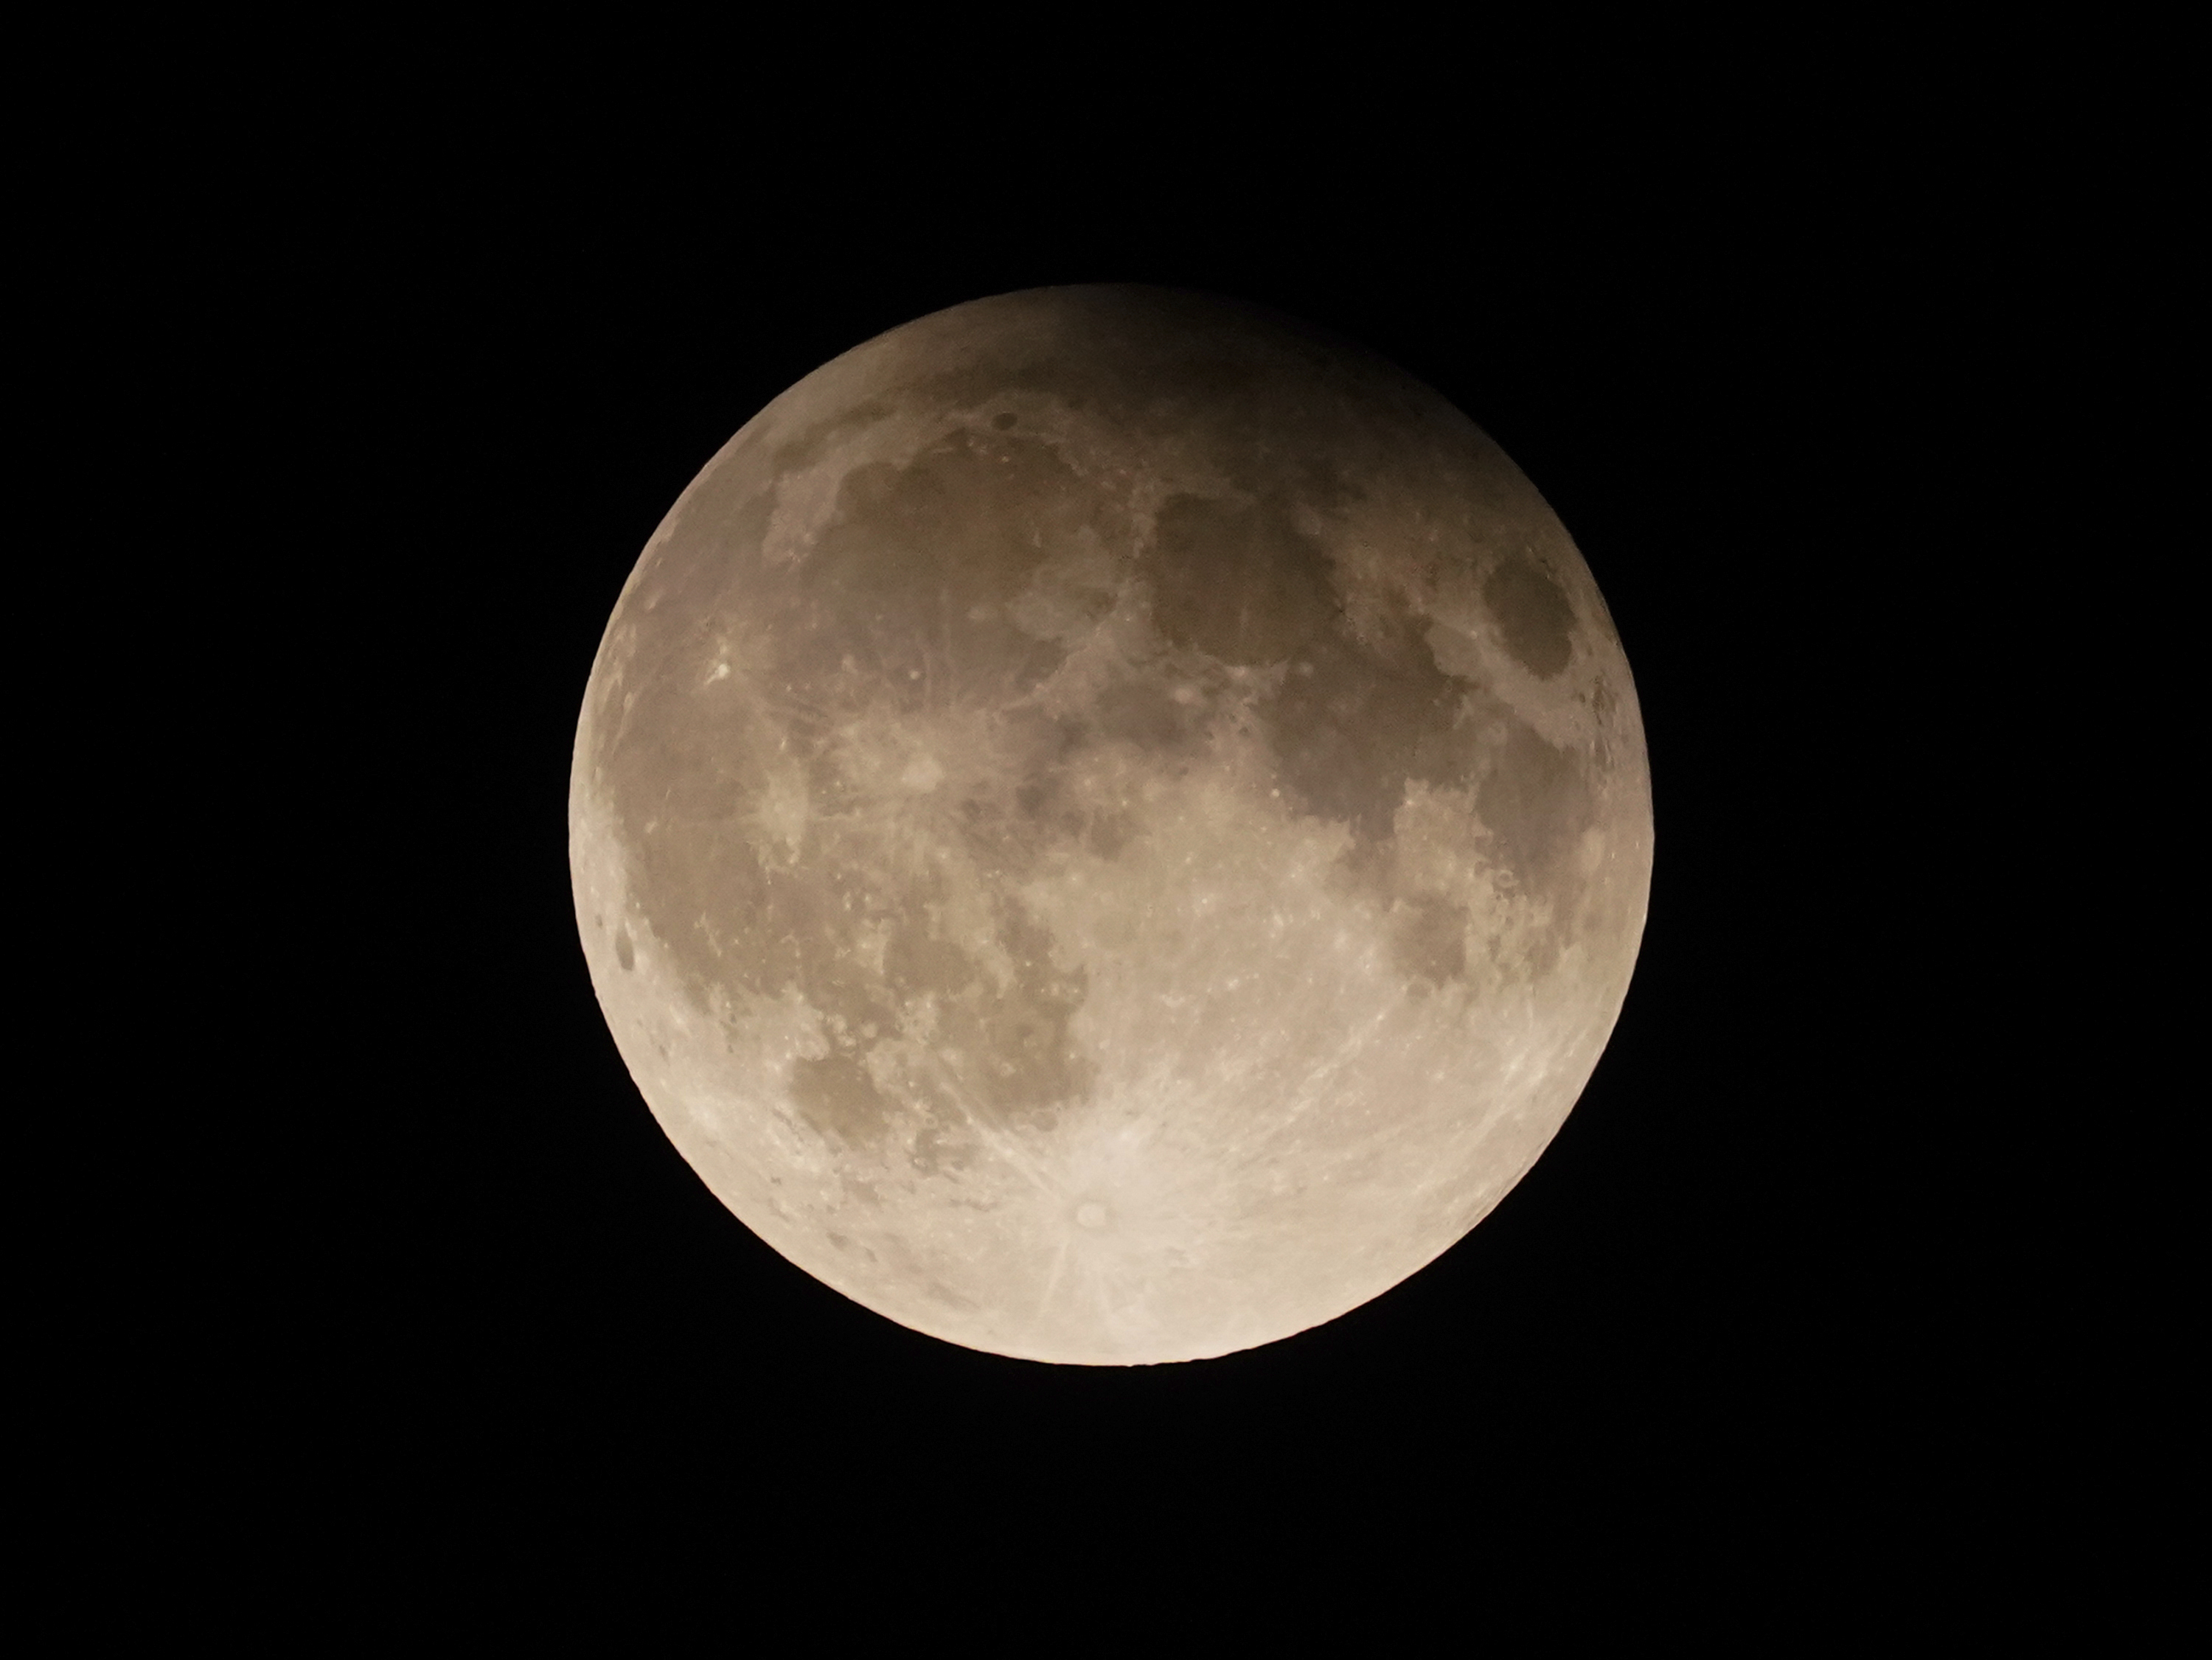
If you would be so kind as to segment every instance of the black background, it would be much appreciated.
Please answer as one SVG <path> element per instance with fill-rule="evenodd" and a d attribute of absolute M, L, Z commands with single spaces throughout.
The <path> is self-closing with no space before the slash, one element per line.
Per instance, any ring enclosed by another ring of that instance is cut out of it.
<path fill-rule="evenodd" d="M 1833 1584 L 1838 1545 L 1908 1578 L 1942 1481 L 1894 1480 L 1899 1433 L 1940 1439 L 1946 1411 L 1925 1366 L 1927 1237 L 1899 1179 L 1919 1093 L 1898 1063 L 1917 967 L 1883 849 L 1897 834 L 1900 714 L 1928 696 L 1899 597 L 1965 569 L 1931 475 L 1957 463 L 1977 257 L 1960 219 L 1974 162 L 1954 148 L 1865 154 L 1869 121 L 1776 97 L 1701 119 L 1650 101 L 1607 116 L 1437 115 L 1409 130 L 1379 95 L 1318 126 L 1304 105 L 1212 126 L 1043 146 L 951 142 L 928 122 L 810 156 L 768 118 L 578 138 L 557 123 L 283 173 L 305 228 L 228 270 L 233 305 L 272 304 L 267 396 L 337 534 L 282 649 L 338 674 L 348 751 L 317 756 L 347 841 L 295 924 L 348 965 L 346 1007 L 307 997 L 343 1127 L 292 1209 L 319 1266 L 287 1313 L 317 1335 L 291 1489 L 317 1514 L 345 1486 L 392 1562 L 466 1575 L 540 1537 L 624 1541 L 751 1585 L 801 1560 L 861 1583 L 896 1570 L 939 1584 L 1041 1584 L 1120 1609 L 1171 1587 L 1322 1584 L 1381 1600 L 1583 1554 L 1799 1592 Z M 1658 851 L 1644 952 L 1614 1038 L 1580 1103 L 1536 1167 L 1473 1234 L 1413 1279 L 1322 1329 L 1213 1363 L 1129 1371 L 1048 1367 L 960 1350 L 884 1321 L 783 1263 L 708 1195 L 651 1120 L 599 1015 L 571 916 L 564 839 L 569 745 L 599 631 L 646 538 L 694 473 L 769 398 L 849 346 L 947 304 L 1042 283 L 1164 282 L 1256 300 L 1372 345 L 1443 391 L 1502 443 L 1553 504 L 1599 579 L 1634 669 L 1650 744 Z M 267 716 L 293 748 L 317 748 L 326 719 L 309 705 Z"/>

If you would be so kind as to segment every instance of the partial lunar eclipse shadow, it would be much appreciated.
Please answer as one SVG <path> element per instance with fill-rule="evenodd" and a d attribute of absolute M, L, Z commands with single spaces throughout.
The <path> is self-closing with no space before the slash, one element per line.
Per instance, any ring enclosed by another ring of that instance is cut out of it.
<path fill-rule="evenodd" d="M 1557 518 L 1510 459 L 1448 402 L 1389 363 L 1265 312 L 1181 291 L 1096 287 L 1022 292 L 951 308 L 860 345 L 778 397 L 706 465 L 655 532 L 620 596 L 593 665 L 576 734 L 569 811 L 574 900 L 596 991 L 630 1073 L 671 1141 L 743 1223 L 811 1275 L 895 1321 L 960 1345 L 1047 1361 L 1127 1365 L 1218 1356 L 1322 1324 L 1397 1284 L 1474 1227 L 1539 1156 L 1585 1085 L 1620 1010 L 1644 926 L 1653 842 L 1645 744 L 1626 658 L 1589 570 Z"/>

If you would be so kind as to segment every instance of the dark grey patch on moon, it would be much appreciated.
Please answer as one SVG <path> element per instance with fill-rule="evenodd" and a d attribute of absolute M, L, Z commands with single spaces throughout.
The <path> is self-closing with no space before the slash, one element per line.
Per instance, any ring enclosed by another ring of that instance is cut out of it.
<path fill-rule="evenodd" d="M 1078 479 L 1050 447 L 1036 441 L 963 433 L 950 436 L 906 465 L 870 462 L 853 469 L 840 485 L 834 517 L 793 581 L 804 588 L 795 631 L 781 656 L 788 673 L 812 677 L 848 657 L 907 708 L 929 698 L 1004 701 L 1028 689 L 1060 664 L 1063 649 L 1018 630 L 1002 614 L 1044 560 L 1072 550 L 1092 518 Z M 907 548 L 920 556 L 885 558 L 886 547 Z"/>
<path fill-rule="evenodd" d="M 1465 907 L 1437 896 L 1424 895 L 1398 904 L 1392 915 L 1389 937 L 1393 962 L 1412 982 L 1434 987 L 1462 978 L 1466 972 L 1465 931 L 1469 919 Z"/>
<path fill-rule="evenodd" d="M 1152 682 L 1131 680 L 1109 686 L 1099 696 L 1095 709 L 1096 730 L 1103 739 L 1129 743 L 1151 754 L 1167 755 L 1193 752 L 1201 735 L 1201 722 L 1190 706 L 1178 703 L 1170 693 Z"/>
<path fill-rule="evenodd" d="M 617 929 L 616 936 L 616 954 L 621 967 L 625 971 L 632 971 L 635 967 L 635 954 L 632 942 L 626 929 Z"/>
<path fill-rule="evenodd" d="M 846 1144 L 872 1145 L 880 1139 L 896 1109 L 882 1096 L 866 1069 L 849 1054 L 836 1053 L 822 1057 L 800 1057 L 793 1063 L 791 1090 L 793 1102 L 814 1126 Z"/>
<path fill-rule="evenodd" d="M 1296 528 L 1283 503 L 1211 500 L 1186 494 L 1172 497 L 1162 506 L 1143 568 L 1154 585 L 1153 621 L 1173 644 L 1231 665 L 1251 666 L 1281 662 L 1327 627 L 1340 608 L 1331 586 L 1328 560 L 1319 545 Z"/>
<path fill-rule="evenodd" d="M 1531 727 L 1516 722 L 1511 727 L 1496 761 L 1486 772 L 1476 791 L 1477 813 L 1503 855 L 1502 862 L 1530 892 L 1564 899 L 1583 833 L 1593 821 L 1594 802 L 1582 765 L 1571 755 L 1549 743 Z"/>
<path fill-rule="evenodd" d="M 1502 560 L 1484 584 L 1484 599 L 1498 622 L 1508 649 L 1534 674 L 1547 679 L 1564 670 L 1571 658 L 1574 616 L 1571 604 L 1557 584 L 1532 558 L 1516 554 Z"/>
<path fill-rule="evenodd" d="M 1280 777 L 1309 812 L 1347 824 L 1363 844 L 1388 840 L 1408 781 L 1418 779 L 1445 788 L 1465 783 L 1478 755 L 1474 735 L 1460 723 L 1464 685 L 1438 669 L 1425 648 L 1414 640 L 1388 654 L 1365 647 L 1340 629 L 1324 629 L 1302 640 L 1297 662 L 1267 709 L 1268 725 Z"/>

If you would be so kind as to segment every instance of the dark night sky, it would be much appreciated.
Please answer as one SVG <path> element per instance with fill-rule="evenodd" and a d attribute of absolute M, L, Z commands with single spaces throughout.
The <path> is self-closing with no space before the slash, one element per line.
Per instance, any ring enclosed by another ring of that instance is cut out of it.
<path fill-rule="evenodd" d="M 1936 342 L 1960 279 L 1929 267 L 1923 206 L 1798 131 L 1757 142 L 1736 131 L 1576 154 L 1438 130 L 1399 149 L 1384 138 L 1088 148 L 1052 159 L 762 166 L 691 133 L 623 150 L 487 142 L 428 171 L 354 165 L 301 246 L 251 280 L 312 296 L 278 379 L 328 420 L 329 470 L 356 546 L 338 606 L 361 651 L 359 777 L 339 791 L 377 855 L 342 884 L 362 962 L 357 1166 L 374 1173 L 320 1219 L 342 1264 L 322 1294 L 337 1361 L 325 1430 L 376 1447 L 426 1548 L 468 1560 L 525 1515 L 560 1526 L 752 1527 L 853 1552 L 973 1554 L 1016 1574 L 1174 1573 L 1224 1540 L 1259 1572 L 1348 1561 L 1409 1530 L 1456 1561 L 1698 1538 L 1809 1575 L 1795 1539 L 1872 1506 L 1862 1467 L 1902 1377 L 1881 1242 L 1905 1148 L 1856 1037 L 1884 1016 L 1868 963 L 1889 907 L 1861 849 L 1890 834 L 1870 785 L 1900 689 L 1894 573 L 1940 555 L 1926 482 L 1952 373 Z M 1173 282 L 1261 300 L 1378 348 L 1449 396 L 1499 440 L 1552 501 L 1595 573 L 1629 651 L 1650 738 L 1658 856 L 1643 956 L 1612 1046 L 1552 1148 L 1487 1221 L 1413 1281 L 1323 1329 L 1215 1363 L 1131 1371 L 1042 1367 L 963 1351 L 899 1328 L 826 1290 L 759 1243 L 707 1192 L 653 1124 L 599 1015 L 568 908 L 564 806 L 574 720 L 600 629 L 644 539 L 696 470 L 766 400 L 840 350 L 945 304 L 1046 282 Z"/>

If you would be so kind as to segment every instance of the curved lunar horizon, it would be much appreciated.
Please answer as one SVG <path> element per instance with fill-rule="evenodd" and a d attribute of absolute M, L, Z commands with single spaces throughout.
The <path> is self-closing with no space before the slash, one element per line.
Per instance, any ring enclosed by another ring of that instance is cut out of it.
<path fill-rule="evenodd" d="M 1178 290 L 1108 287 L 1032 290 L 957 306 L 872 339 L 809 375 L 750 421 L 684 492 L 625 584 L 594 663 L 576 735 L 570 801 L 571 875 L 582 942 L 602 1009 L 643 1098 L 684 1157 L 741 1221 L 806 1272 L 891 1320 L 957 1344 L 1042 1361 L 1128 1365 L 1212 1357 L 1291 1336 L 1370 1300 L 1436 1257 L 1483 1218 L 1541 1153 L 1581 1093 L 1620 1013 L 1644 927 L 1653 844 L 1645 743 L 1628 663 L 1589 571 L 1556 517 L 1511 460 L 1449 403 L 1388 362 L 1267 312 Z"/>

